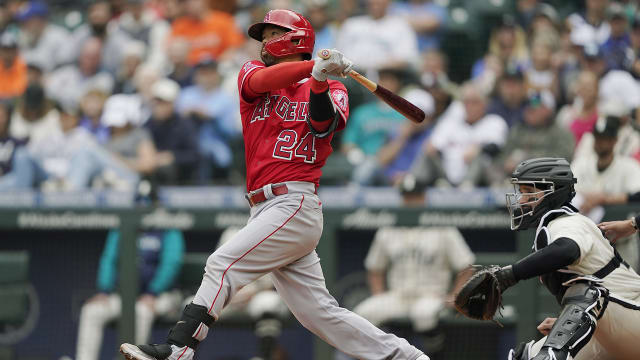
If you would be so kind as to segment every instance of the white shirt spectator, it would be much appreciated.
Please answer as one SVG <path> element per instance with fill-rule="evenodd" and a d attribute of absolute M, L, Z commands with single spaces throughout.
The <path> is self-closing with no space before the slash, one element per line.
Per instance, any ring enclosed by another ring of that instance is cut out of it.
<path fill-rule="evenodd" d="M 442 153 L 442 164 L 447 177 L 452 183 L 457 184 L 462 181 L 467 171 L 468 165 L 465 163 L 464 156 L 469 147 L 474 145 L 481 146 L 493 143 L 500 146 L 504 144 L 507 137 L 508 127 L 503 118 L 494 114 L 490 114 L 486 115 L 473 124 L 469 124 L 465 119 L 466 116 L 463 104 L 457 101 L 450 105 L 449 109 L 442 115 L 431 136 L 431 144 Z"/>
<path fill-rule="evenodd" d="M 614 148 L 614 152 L 616 157 L 622 156 L 627 157 L 633 156 L 640 152 L 640 135 L 630 124 L 626 124 L 618 130 L 618 140 Z M 592 132 L 587 132 L 582 137 L 575 150 L 574 155 L 575 160 L 586 158 L 592 159 L 594 162 L 597 157 L 594 148 L 595 139 Z"/>
<path fill-rule="evenodd" d="M 60 115 L 57 109 L 51 109 L 41 118 L 36 121 L 28 121 L 21 115 L 19 111 L 14 111 L 14 112 L 11 118 L 10 130 L 10 135 L 16 138 L 21 139 L 29 138 L 29 139 L 45 137 L 49 135 L 61 131 L 60 122 Z"/>
<path fill-rule="evenodd" d="M 617 101 L 621 101 L 626 105 L 628 109 L 634 109 L 640 106 L 640 87 L 630 73 L 620 70 L 610 70 L 600 79 L 599 86 L 599 98 L 600 102 L 607 102 L 612 100 Z"/>
<path fill-rule="evenodd" d="M 377 20 L 367 16 L 360 16 L 347 19 L 342 26 L 337 36 L 336 47 L 358 66 L 368 70 L 377 69 L 390 62 L 407 62 L 416 66 L 419 56 L 416 33 L 402 17 L 388 15 Z"/>
<path fill-rule="evenodd" d="M 69 33 L 63 28 L 57 25 L 48 24 L 41 35 L 37 40 L 31 39 L 23 32 L 19 32 L 19 41 L 21 54 L 27 63 L 35 63 L 39 64 L 44 72 L 49 72 L 62 65 L 70 63 L 74 60 L 74 54 L 70 50 L 71 38 Z"/>
<path fill-rule="evenodd" d="M 92 134 L 82 127 L 77 127 L 65 133 L 59 129 L 44 136 L 40 134 L 32 139 L 28 145 L 28 149 L 30 153 L 42 166 L 46 173 L 60 179 L 64 178 L 68 172 L 72 158 L 80 152 L 98 146 Z"/>
<path fill-rule="evenodd" d="M 100 72 L 88 77 L 83 74 L 76 65 L 67 65 L 55 71 L 47 78 L 45 87 L 47 92 L 47 96 L 66 105 L 77 106 L 80 100 L 88 91 L 96 89 L 108 94 L 112 92 L 114 81 L 111 75 L 106 72 Z"/>
<path fill-rule="evenodd" d="M 611 31 L 609 23 L 606 21 L 602 21 L 597 27 L 587 22 L 583 15 L 578 13 L 574 13 L 569 16 L 567 20 L 571 28 L 571 33 L 570 35 L 572 43 L 583 46 L 589 43 L 596 43 L 600 45 L 607 41 L 610 36 Z"/>

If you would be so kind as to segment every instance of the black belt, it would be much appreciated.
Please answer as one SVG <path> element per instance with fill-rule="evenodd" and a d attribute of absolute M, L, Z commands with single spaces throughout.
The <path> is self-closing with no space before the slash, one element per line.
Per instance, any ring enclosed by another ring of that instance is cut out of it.
<path fill-rule="evenodd" d="M 630 267 L 626 261 L 619 254 L 615 248 L 614 251 L 614 257 L 602 268 L 592 275 L 601 279 L 607 276 L 622 264 L 628 268 Z"/>

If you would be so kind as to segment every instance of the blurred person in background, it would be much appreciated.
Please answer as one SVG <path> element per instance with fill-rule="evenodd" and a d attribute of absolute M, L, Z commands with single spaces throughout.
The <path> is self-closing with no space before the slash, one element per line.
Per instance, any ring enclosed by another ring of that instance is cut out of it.
<path fill-rule="evenodd" d="M 405 121 L 405 117 L 377 98 L 373 101 L 362 105 L 355 109 L 348 122 L 343 134 L 341 151 L 346 154 L 347 158 L 353 165 L 352 182 L 361 185 L 380 185 L 385 182 L 382 177 L 382 168 L 377 155 L 384 145 L 388 143 L 393 134 L 397 132 Z M 383 68 L 378 71 L 379 84 L 394 93 L 398 93 L 403 87 L 403 72 L 394 68 Z"/>
<path fill-rule="evenodd" d="M 560 157 L 571 160 L 574 148 L 574 137 L 568 130 L 557 125 L 554 120 L 555 106 L 555 101 L 550 92 L 531 92 L 528 97 L 524 115 L 524 122 L 514 125 L 509 131 L 508 137 L 495 162 L 497 170 L 489 170 L 488 176 L 493 184 L 501 184 L 513 172 L 517 165 L 526 159 L 541 157 Z"/>
<path fill-rule="evenodd" d="M 401 17 L 389 13 L 390 0 L 367 0 L 367 14 L 346 19 L 338 31 L 336 42 L 336 47 L 354 62 L 355 66 L 368 71 L 391 67 L 402 68 L 409 65 L 416 66 L 419 58 L 417 35 L 413 28 Z"/>
<path fill-rule="evenodd" d="M 163 67 L 166 62 L 166 45 L 170 30 L 170 24 L 166 21 L 158 16 L 156 12 L 149 8 L 145 7 L 145 0 L 126 0 L 124 10 L 117 18 L 113 20 L 113 26 L 116 30 L 124 33 L 128 38 L 142 42 L 148 50 L 144 60 L 159 68 Z M 126 56 L 126 53 L 122 55 Z"/>
<path fill-rule="evenodd" d="M 316 54 L 319 50 L 335 48 L 337 34 L 338 32 L 338 28 L 336 24 L 332 22 L 332 14 L 330 11 L 329 0 L 306 0 L 306 15 L 314 29 L 315 33 L 315 39 L 314 54 Z"/>
<path fill-rule="evenodd" d="M 640 14 L 636 14 L 633 18 L 631 23 L 630 36 L 630 45 L 632 53 L 632 61 L 629 70 L 636 79 L 640 78 Z"/>
<path fill-rule="evenodd" d="M 134 80 L 135 73 L 139 65 L 144 61 L 146 50 L 146 46 L 142 41 L 132 40 L 123 45 L 123 58 L 117 74 L 115 78 L 115 82 L 113 92 L 115 94 L 123 93 L 124 94 L 132 94 L 137 91 Z"/>
<path fill-rule="evenodd" d="M 478 157 L 495 153 L 495 150 L 501 148 L 506 140 L 508 129 L 507 123 L 500 116 L 486 113 L 488 99 L 476 84 L 467 81 L 460 89 L 460 100 L 452 103 L 446 113 L 441 116 L 432 133 L 412 167 L 410 172 L 418 184 L 445 186 L 472 185 L 476 179 L 468 177 L 475 174 L 469 173 L 470 166 Z"/>
<path fill-rule="evenodd" d="M 79 125 L 89 131 L 102 146 L 107 143 L 110 137 L 110 133 L 108 127 L 104 126 L 101 121 L 102 112 L 106 101 L 109 95 L 102 91 L 97 89 L 95 89 L 87 92 L 82 98 L 80 102 L 80 121 Z"/>
<path fill-rule="evenodd" d="M 425 112 L 426 116 L 425 120 L 421 124 L 416 124 L 411 121 L 406 119 L 391 136 L 389 141 L 378 150 L 377 159 L 379 165 L 382 169 L 382 173 L 385 184 L 397 184 L 403 176 L 405 176 L 431 133 L 435 117 L 435 101 L 432 95 L 428 92 L 420 88 L 412 88 L 403 92 L 402 96 Z"/>
<path fill-rule="evenodd" d="M 48 96 L 66 106 L 73 107 L 77 107 L 82 97 L 88 91 L 92 89 L 99 89 L 107 93 L 111 93 L 114 85 L 114 79 L 109 73 L 101 70 L 101 54 L 103 49 L 101 40 L 97 38 L 89 38 L 83 45 L 77 63 L 64 66 L 51 73 L 46 79 L 46 87 Z"/>
<path fill-rule="evenodd" d="M 6 3 L 2 2 L 1 4 L 0 2 L 0 33 L 4 32 L 9 26 L 12 20 L 12 16 Z"/>
<path fill-rule="evenodd" d="M 594 72 L 600 78 L 599 85 L 599 102 L 606 102 L 612 100 L 616 101 L 621 100 L 628 109 L 635 109 L 640 107 L 640 86 L 630 73 L 624 70 L 608 69 L 605 61 L 604 54 L 600 48 L 594 44 L 588 44 L 583 47 L 582 68 Z"/>
<path fill-rule="evenodd" d="M 60 115 L 53 102 L 47 97 L 44 89 L 41 83 L 35 82 L 28 85 L 23 94 L 17 99 L 9 128 L 11 136 L 21 139 L 28 140 L 33 137 L 43 137 L 56 132 L 60 131 Z"/>
<path fill-rule="evenodd" d="M 597 154 L 597 158 L 583 158 L 577 159 L 571 164 L 571 168 L 578 181 L 575 187 L 576 191 L 576 198 L 572 201 L 582 212 L 596 222 L 600 221 L 603 214 L 602 209 L 595 210 L 602 206 L 623 204 L 640 201 L 640 164 L 634 159 L 616 154 L 614 150 L 621 119 L 613 116 L 604 116 L 599 118 L 593 129 L 594 141 L 594 150 Z M 615 246 L 624 259 L 638 272 L 640 259 L 637 236 L 634 235 L 617 241 Z"/>
<path fill-rule="evenodd" d="M 225 52 L 241 45 L 244 41 L 244 37 L 237 27 L 232 16 L 224 12 L 210 10 L 205 0 L 185 0 L 184 3 L 185 14 L 172 23 L 171 35 L 171 39 L 180 38 L 189 42 L 190 45 L 188 59 L 191 65 L 195 65 L 204 57 L 209 57 L 213 59 L 217 59 L 222 56 Z"/>
<path fill-rule="evenodd" d="M 527 100 L 526 97 L 527 92 L 523 73 L 518 68 L 507 68 L 498 81 L 495 90 L 496 95 L 492 98 L 488 106 L 487 113 L 498 115 L 504 119 L 509 127 L 513 126 L 524 121 L 524 112 Z"/>
<path fill-rule="evenodd" d="M 182 231 L 172 229 L 161 231 L 144 231 L 138 236 L 137 242 L 140 294 L 136 302 L 135 313 L 135 341 L 148 342 L 154 319 L 157 317 L 178 312 L 181 304 L 181 297 L 178 291 L 172 291 L 181 268 L 185 245 Z M 97 286 L 99 293 L 86 300 L 81 309 L 79 321 L 75 360 L 95 360 L 99 359 L 103 337 L 104 327 L 110 322 L 120 317 L 122 308 L 120 295 L 116 291 L 117 287 L 120 238 L 119 230 L 111 230 L 108 234 L 98 267 Z"/>
<path fill-rule="evenodd" d="M 558 13 L 554 7 L 546 3 L 534 1 L 535 5 L 533 12 L 531 21 L 528 25 L 520 24 L 527 30 L 529 39 L 543 39 L 555 49 L 560 43 L 560 34 L 558 30 L 561 22 Z M 519 4 L 525 2 L 532 2 L 528 0 L 519 1 Z"/>
<path fill-rule="evenodd" d="M 448 14 L 446 8 L 431 0 L 409 0 L 405 2 L 394 1 L 391 5 L 389 12 L 390 14 L 404 17 L 414 30 L 418 37 L 418 47 L 420 52 L 433 49 L 438 49 L 440 45 L 441 30 L 445 28 Z"/>
<path fill-rule="evenodd" d="M 629 109 L 621 99 L 611 99 L 598 104 L 598 116 L 601 117 L 613 116 L 619 119 L 620 123 L 617 133 L 617 140 L 614 146 L 614 151 L 616 155 L 627 157 L 633 157 L 640 161 L 638 157 L 640 153 L 640 134 L 634 127 L 631 113 Z M 587 157 L 593 158 L 597 157 L 594 147 L 595 138 L 593 132 L 588 132 L 583 134 L 580 142 L 575 149 L 574 158 L 576 160 L 580 158 Z"/>
<path fill-rule="evenodd" d="M 584 12 L 577 12 L 572 14 L 567 17 L 566 22 L 572 33 L 581 33 L 585 38 L 585 43 L 593 43 L 599 46 L 607 41 L 611 33 L 611 28 L 606 17 L 606 11 L 609 5 L 609 0 L 586 0 L 585 3 L 586 8 Z"/>
<path fill-rule="evenodd" d="M 156 160 L 157 167 L 153 176 L 156 183 L 170 185 L 183 184 L 193 179 L 194 172 L 198 161 L 198 148 L 196 142 L 197 137 L 192 122 L 181 118 L 175 110 L 174 103 L 180 94 L 180 86 L 175 82 L 168 79 L 160 79 L 153 84 L 152 91 L 154 98 L 151 117 L 145 125 L 149 130 L 157 149 Z"/>
<path fill-rule="evenodd" d="M 77 109 L 57 106 L 57 110 L 60 115 L 60 129 L 46 133 L 40 133 L 33 135 L 27 146 L 28 153 L 24 156 L 17 156 L 14 160 L 13 178 L 9 181 L 3 181 L 2 189 L 40 187 L 46 191 L 61 191 L 84 189 L 90 186 L 95 177 L 107 172 L 117 175 L 120 179 L 128 180 L 127 189 L 132 189 L 138 177 L 129 171 L 105 150 L 99 146 L 91 134 L 86 130 L 78 126 L 78 116 Z"/>
<path fill-rule="evenodd" d="M 150 64 L 144 63 L 138 66 L 135 71 L 133 81 L 137 91 L 133 95 L 138 101 L 140 109 L 140 113 L 136 118 L 137 122 L 136 125 L 144 124 L 151 115 L 151 110 L 153 99 L 153 95 L 151 90 L 153 85 L 161 76 L 159 69 Z"/>
<path fill-rule="evenodd" d="M 143 177 L 148 177 L 152 175 L 156 168 L 157 164 L 157 152 L 150 133 L 148 129 L 141 127 L 139 100 L 131 95 L 112 95 L 107 101 L 102 116 L 102 123 L 110 129 L 110 138 L 105 147 L 113 154 L 122 161 L 132 170 Z"/>
<path fill-rule="evenodd" d="M 12 178 L 16 178 L 14 162 L 22 161 L 18 158 L 27 156 L 24 146 L 25 142 L 10 136 L 9 129 L 12 109 L 9 103 L 5 101 L 0 101 L 0 189 L 6 189 L 12 186 L 6 183 L 14 181 Z"/>
<path fill-rule="evenodd" d="M 175 105 L 177 112 L 184 118 L 195 122 L 198 134 L 198 145 L 201 157 L 201 163 L 198 170 L 198 182 L 207 183 L 211 181 L 212 177 L 225 177 L 232 163 L 233 156 L 230 145 L 240 134 L 239 125 L 236 120 L 235 114 L 239 106 L 237 101 L 221 88 L 220 83 L 221 79 L 217 67 L 217 62 L 211 59 L 205 58 L 197 64 L 194 76 L 194 85 L 183 89 Z"/>
<path fill-rule="evenodd" d="M 601 46 L 606 65 L 608 69 L 626 70 L 630 69 L 634 56 L 631 47 L 631 40 L 627 17 L 623 7 L 620 3 L 614 2 L 609 5 L 606 12 L 611 31 L 609 37 Z"/>
<path fill-rule="evenodd" d="M 100 39 L 102 44 L 101 62 L 101 66 L 112 74 L 116 74 L 119 66 L 122 60 L 122 45 L 131 39 L 125 33 L 110 25 L 110 22 L 113 17 L 112 4 L 107 0 L 97 0 L 91 2 L 88 6 L 86 14 L 87 22 L 81 25 L 73 31 L 72 35 L 73 59 L 79 57 L 86 41 L 92 38 Z"/>
<path fill-rule="evenodd" d="M 529 60 L 528 51 L 526 41 L 526 34 L 517 24 L 511 15 L 506 14 L 501 17 L 499 26 L 494 29 L 491 34 L 489 40 L 488 53 L 480 59 L 475 62 L 471 70 L 471 77 L 480 85 L 484 92 L 490 92 L 494 87 L 495 82 L 501 75 L 506 68 L 521 69 L 525 68 Z"/>
<path fill-rule="evenodd" d="M 167 53 L 168 61 L 168 65 L 166 73 L 168 78 L 177 82 L 182 89 L 193 84 L 193 77 L 194 69 L 188 62 L 189 44 L 186 40 L 180 39 L 172 39 L 168 44 Z"/>
<path fill-rule="evenodd" d="M 531 47 L 531 65 L 525 71 L 525 79 L 527 90 L 539 91 L 548 91 L 556 97 L 558 96 L 559 92 L 558 81 L 556 72 L 552 65 L 552 59 L 553 49 L 551 44 L 543 38 L 538 38 L 533 40 Z"/>
<path fill-rule="evenodd" d="M 71 42 L 70 34 L 62 27 L 49 22 L 49 9 L 45 1 L 36 0 L 27 2 L 20 9 L 16 15 L 16 19 L 19 23 L 19 28 L 18 39 L 22 55 L 25 57 L 26 61 L 35 60 L 42 61 L 45 72 L 51 71 L 62 65 L 69 63 L 73 61 L 73 53 L 70 46 Z"/>
<path fill-rule="evenodd" d="M 23 93 L 27 85 L 27 67 L 23 59 L 19 54 L 17 40 L 14 34 L 8 31 L 0 33 L 0 80 L 0 99 L 4 99 L 16 97 Z"/>
<path fill-rule="evenodd" d="M 384 326 L 387 322 L 408 317 L 411 321 L 414 331 L 421 335 L 424 350 L 432 360 L 440 359 L 438 354 L 444 347 L 444 334 L 438 326 L 440 312 L 445 309 L 446 302 L 451 303 L 457 289 L 468 279 L 470 272 L 466 271 L 476 259 L 458 229 L 451 227 L 381 227 L 376 233 L 365 260 L 365 267 L 368 273 L 367 278 L 371 296 L 356 306 L 353 311 L 377 326 Z M 455 285 L 451 286 L 454 276 L 456 278 Z"/>
<path fill-rule="evenodd" d="M 598 77 L 593 72 L 587 71 L 582 71 L 579 76 L 575 84 L 575 96 L 572 103 L 565 105 L 558 113 L 556 120 L 557 124 L 570 130 L 574 136 L 576 147 L 579 146 L 581 139 L 585 133 L 590 133 L 598 118 Z"/>

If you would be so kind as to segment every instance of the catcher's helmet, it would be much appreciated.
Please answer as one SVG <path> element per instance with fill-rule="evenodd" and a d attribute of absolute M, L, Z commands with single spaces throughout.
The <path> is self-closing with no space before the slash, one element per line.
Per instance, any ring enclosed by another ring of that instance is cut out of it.
<path fill-rule="evenodd" d="M 563 158 L 537 158 L 524 161 L 517 166 L 512 175 L 511 182 L 514 186 L 514 193 L 506 193 L 507 205 L 511 219 L 511 230 L 523 230 L 537 224 L 540 218 L 548 211 L 562 207 L 562 205 L 571 201 L 575 195 L 574 185 L 577 181 L 572 172 L 568 161 Z M 518 185 L 528 185 L 534 187 L 535 191 L 531 193 L 521 193 Z M 535 199 L 525 202 L 520 201 L 525 196 L 529 198 L 535 197 Z"/>
<path fill-rule="evenodd" d="M 315 41 L 315 34 L 311 24 L 307 19 L 300 14 L 290 10 L 280 9 L 276 9 L 268 12 L 265 16 L 263 22 L 256 23 L 249 27 L 248 32 L 249 36 L 255 40 L 262 41 L 262 32 L 265 26 L 269 24 L 279 26 L 290 30 L 280 37 L 269 41 L 265 45 L 265 50 L 274 57 L 281 57 L 299 53 L 304 54 L 306 59 L 311 59 L 313 52 Z"/>

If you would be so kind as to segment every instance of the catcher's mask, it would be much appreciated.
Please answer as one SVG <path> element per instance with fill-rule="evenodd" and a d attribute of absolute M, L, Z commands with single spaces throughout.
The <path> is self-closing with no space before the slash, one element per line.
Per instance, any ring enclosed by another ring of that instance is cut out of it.
<path fill-rule="evenodd" d="M 547 212 L 560 207 L 564 204 L 570 202 L 575 195 L 574 185 L 576 181 L 571 171 L 569 163 L 565 159 L 559 158 L 538 158 L 524 161 L 518 165 L 512 175 L 511 183 L 514 187 L 514 193 L 506 193 L 506 200 L 511 220 L 511 230 L 523 230 L 536 225 L 541 217 Z M 532 192 L 521 193 L 520 185 L 527 185 L 533 188 Z"/>

